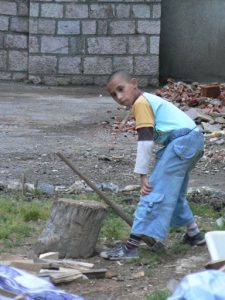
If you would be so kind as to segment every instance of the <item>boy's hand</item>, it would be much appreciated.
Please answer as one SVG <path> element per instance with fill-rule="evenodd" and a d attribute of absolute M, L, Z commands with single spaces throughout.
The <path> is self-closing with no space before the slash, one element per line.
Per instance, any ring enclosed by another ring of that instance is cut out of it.
<path fill-rule="evenodd" d="M 152 190 L 152 188 L 148 181 L 148 179 L 147 175 L 142 175 L 140 176 L 141 182 L 141 195 L 145 195 L 149 194 Z"/>

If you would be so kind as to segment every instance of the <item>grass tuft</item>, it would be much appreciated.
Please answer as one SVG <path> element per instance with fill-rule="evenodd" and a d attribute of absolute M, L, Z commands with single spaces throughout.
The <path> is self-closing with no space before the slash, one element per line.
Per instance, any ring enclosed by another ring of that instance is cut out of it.
<path fill-rule="evenodd" d="M 221 215 L 221 210 L 220 212 L 216 211 L 206 203 L 207 204 L 202 204 L 190 203 L 190 206 L 194 215 L 196 215 L 202 217 L 219 218 Z"/>
<path fill-rule="evenodd" d="M 35 236 L 40 233 L 44 225 L 44 221 L 42 225 L 32 223 L 32 221 L 36 222 L 40 220 L 46 221 L 49 216 L 52 203 L 48 200 L 44 199 L 35 199 L 31 201 L 27 201 L 26 197 L 18 197 L 18 195 L 9 195 L 2 193 L 0 195 L 0 245 L 4 248 L 9 248 L 16 247 L 16 245 L 20 245 L 21 241 L 23 238 Z M 5 250 L 2 248 L 1 252 Z"/>
<path fill-rule="evenodd" d="M 150 267 L 154 267 L 161 263 L 162 260 L 165 254 L 162 252 L 153 252 L 148 250 L 150 249 L 140 249 L 139 253 L 140 253 L 139 263 L 144 265 L 148 265 Z"/>
<path fill-rule="evenodd" d="M 155 291 L 149 295 L 148 294 L 147 300 L 165 300 L 172 294 L 168 291 L 158 290 L 159 291 Z"/>
<path fill-rule="evenodd" d="M 127 239 L 129 235 L 129 232 L 130 228 L 122 219 L 117 216 L 115 212 L 111 209 L 108 209 L 108 212 L 106 218 L 104 219 L 100 233 L 100 238 L 102 238 L 112 240 L 120 240 Z"/>
<path fill-rule="evenodd" d="M 186 253 L 190 250 L 190 246 L 188 244 L 180 243 L 182 242 L 178 242 L 176 243 L 175 243 L 167 250 L 169 255 L 185 254 Z"/>

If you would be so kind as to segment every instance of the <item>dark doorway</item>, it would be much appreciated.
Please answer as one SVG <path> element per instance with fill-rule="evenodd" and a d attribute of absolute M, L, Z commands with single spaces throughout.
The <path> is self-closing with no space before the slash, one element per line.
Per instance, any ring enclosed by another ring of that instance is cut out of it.
<path fill-rule="evenodd" d="M 188 82 L 198 81 L 199 82 L 210 82 L 214 81 L 225 82 L 225 0 L 162 0 L 162 17 L 160 49 L 160 82 L 164 83 L 169 78 L 173 78 L 177 80 L 182 80 Z"/>

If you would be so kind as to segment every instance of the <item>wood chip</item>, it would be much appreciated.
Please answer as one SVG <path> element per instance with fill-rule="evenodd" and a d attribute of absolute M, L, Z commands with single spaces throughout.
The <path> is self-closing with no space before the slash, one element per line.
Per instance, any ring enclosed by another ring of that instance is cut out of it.
<path fill-rule="evenodd" d="M 223 267 L 224 269 L 225 265 L 225 259 L 220 259 L 222 260 L 217 260 L 208 262 L 205 266 L 206 269 L 213 269 L 217 270 Z"/>
<path fill-rule="evenodd" d="M 51 259 L 58 260 L 59 258 L 59 252 L 49 252 L 41 254 L 39 256 L 40 259 Z"/>

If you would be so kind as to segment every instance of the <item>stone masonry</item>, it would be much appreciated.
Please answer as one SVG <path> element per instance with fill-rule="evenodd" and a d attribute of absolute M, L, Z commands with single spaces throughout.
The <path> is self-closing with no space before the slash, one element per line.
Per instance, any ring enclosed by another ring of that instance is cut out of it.
<path fill-rule="evenodd" d="M 41 83 L 51 85 L 105 85 L 110 74 L 119 69 L 125 70 L 137 77 L 142 86 L 158 84 L 159 68 L 159 46 L 160 34 L 161 0 L 127 0 L 123 1 L 117 0 L 101 0 L 97 1 L 89 0 L 2 0 L 0 4 L 0 80 L 27 80 L 34 83 Z"/>
<path fill-rule="evenodd" d="M 0 80 L 23 80 L 27 79 L 28 75 L 28 61 L 29 51 L 28 46 L 29 32 L 28 28 L 29 22 L 29 17 L 28 0 L 7 1 L 3 0 L 4 1 L 0 1 Z"/>

